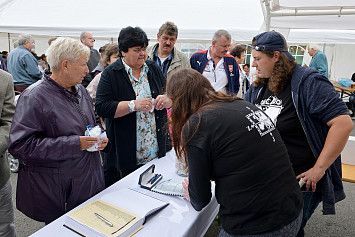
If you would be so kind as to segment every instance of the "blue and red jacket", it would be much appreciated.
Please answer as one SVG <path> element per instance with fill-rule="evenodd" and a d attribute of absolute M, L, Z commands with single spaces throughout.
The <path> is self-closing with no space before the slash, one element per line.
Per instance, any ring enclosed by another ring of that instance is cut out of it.
<path fill-rule="evenodd" d="M 224 62 L 224 66 L 228 80 L 228 89 L 229 93 L 236 96 L 239 90 L 239 70 L 238 65 L 235 59 L 232 55 L 226 54 L 224 58 L 223 56 Z M 200 51 L 196 52 L 191 56 L 190 61 L 191 67 L 196 70 L 202 74 L 203 74 L 208 62 L 207 55 L 207 51 L 209 50 L 203 50 L 205 51 Z"/>

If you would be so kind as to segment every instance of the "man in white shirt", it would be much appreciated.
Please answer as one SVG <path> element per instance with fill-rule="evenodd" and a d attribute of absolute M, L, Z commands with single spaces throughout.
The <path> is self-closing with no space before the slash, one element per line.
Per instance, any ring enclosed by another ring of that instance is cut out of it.
<path fill-rule="evenodd" d="M 192 68 L 198 71 L 209 80 L 213 87 L 216 91 L 220 91 L 226 94 L 237 95 L 239 88 L 239 71 L 237 63 L 233 56 L 227 54 L 231 41 L 231 35 L 225 30 L 218 30 L 214 35 L 212 41 L 212 46 L 207 50 L 197 52 L 192 55 L 190 59 L 190 63 Z"/>

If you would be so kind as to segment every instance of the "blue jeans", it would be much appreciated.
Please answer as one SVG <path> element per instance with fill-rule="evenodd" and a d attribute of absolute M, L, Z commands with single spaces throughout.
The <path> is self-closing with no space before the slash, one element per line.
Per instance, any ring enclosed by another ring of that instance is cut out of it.
<path fill-rule="evenodd" d="M 350 98 L 349 96 L 349 101 L 352 105 L 352 107 L 353 111 L 351 112 L 355 113 L 355 93 L 351 93 Z"/>
<path fill-rule="evenodd" d="M 310 191 L 302 191 L 304 204 L 303 211 L 303 217 L 301 227 L 297 235 L 297 237 L 305 237 L 304 228 L 305 227 L 307 222 L 321 201 L 321 197 L 319 193 Z"/>

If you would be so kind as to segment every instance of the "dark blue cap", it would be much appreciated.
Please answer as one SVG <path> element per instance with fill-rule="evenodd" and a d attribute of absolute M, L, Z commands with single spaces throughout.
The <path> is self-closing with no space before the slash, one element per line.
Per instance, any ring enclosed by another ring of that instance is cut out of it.
<path fill-rule="evenodd" d="M 287 43 L 284 37 L 281 33 L 274 31 L 267 31 L 269 32 L 265 32 L 258 35 L 253 38 L 253 42 L 255 42 L 255 46 L 252 46 L 252 48 L 258 51 L 279 51 L 285 53 L 290 61 L 295 61 L 295 58 L 290 54 L 288 50 Z"/>

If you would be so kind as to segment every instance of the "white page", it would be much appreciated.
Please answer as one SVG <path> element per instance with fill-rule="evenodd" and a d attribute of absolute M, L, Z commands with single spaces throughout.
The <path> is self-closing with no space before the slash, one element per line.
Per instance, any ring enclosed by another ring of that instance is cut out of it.
<path fill-rule="evenodd" d="M 168 204 L 168 203 L 163 201 L 131 189 L 123 188 L 123 189 L 103 195 L 100 199 L 104 201 L 112 204 L 119 207 L 136 214 L 143 218 L 153 210 L 158 209 Z"/>

